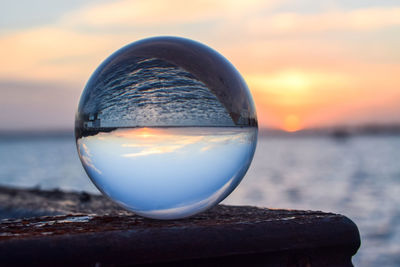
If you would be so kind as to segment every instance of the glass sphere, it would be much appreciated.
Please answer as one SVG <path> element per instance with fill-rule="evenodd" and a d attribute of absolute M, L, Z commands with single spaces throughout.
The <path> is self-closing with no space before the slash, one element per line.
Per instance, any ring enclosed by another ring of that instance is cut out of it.
<path fill-rule="evenodd" d="M 243 178 L 253 158 L 257 141 L 257 121 L 255 107 L 250 93 L 243 79 L 236 69 L 221 55 L 207 46 L 191 40 L 177 37 L 156 37 L 138 41 L 124 47 L 114 53 L 101 64 L 92 75 L 81 96 L 75 122 L 75 135 L 79 156 L 87 174 L 101 192 L 123 207 L 145 217 L 161 219 L 174 219 L 186 217 L 205 210 L 217 204 L 230 194 Z"/>

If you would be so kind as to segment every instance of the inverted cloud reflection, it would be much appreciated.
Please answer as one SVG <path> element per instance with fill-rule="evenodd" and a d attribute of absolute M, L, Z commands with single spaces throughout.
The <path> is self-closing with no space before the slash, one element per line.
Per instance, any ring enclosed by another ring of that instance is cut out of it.
<path fill-rule="evenodd" d="M 98 174 L 102 174 L 102 172 L 93 164 L 92 160 L 92 156 L 89 149 L 86 144 L 83 143 L 78 140 L 78 145 L 79 147 L 78 152 L 84 164 L 85 165 L 87 166 L 98 173 Z"/>
<path fill-rule="evenodd" d="M 217 146 L 225 145 L 231 143 L 244 143 L 250 141 L 246 135 L 233 129 L 230 131 L 224 130 L 212 131 L 213 135 L 210 135 L 209 130 L 208 131 L 204 129 L 199 136 L 198 127 L 195 132 L 193 129 L 181 129 L 167 128 L 163 129 L 157 128 L 139 128 L 135 129 L 119 129 L 110 133 L 106 133 L 108 140 L 113 139 L 119 139 L 123 138 L 124 142 L 120 144 L 121 152 L 121 157 L 138 157 L 159 154 L 163 154 L 177 152 L 188 146 L 195 146 L 202 152 Z M 100 140 L 104 140 L 105 133 L 101 133 L 93 137 L 85 137 Z M 130 143 L 125 143 L 128 139 Z"/>

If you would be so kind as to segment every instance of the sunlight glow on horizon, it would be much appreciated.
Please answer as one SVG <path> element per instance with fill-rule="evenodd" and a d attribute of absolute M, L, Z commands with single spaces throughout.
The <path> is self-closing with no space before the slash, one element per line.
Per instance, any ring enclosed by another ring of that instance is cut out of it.
<path fill-rule="evenodd" d="M 298 116 L 291 114 L 285 117 L 284 126 L 284 130 L 288 132 L 294 132 L 298 131 L 302 129 L 301 124 L 300 118 Z"/>

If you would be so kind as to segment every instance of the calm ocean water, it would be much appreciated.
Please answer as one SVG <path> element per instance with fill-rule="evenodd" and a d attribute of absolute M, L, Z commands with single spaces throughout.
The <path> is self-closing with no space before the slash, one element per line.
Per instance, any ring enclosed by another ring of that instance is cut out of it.
<path fill-rule="evenodd" d="M 360 136 L 339 140 L 328 137 L 259 137 L 258 147 L 251 167 L 241 184 L 224 202 L 225 204 L 252 205 L 273 208 L 306 209 L 340 213 L 349 217 L 358 225 L 362 239 L 362 246 L 353 261 L 356 266 L 400 266 L 400 136 Z M 0 139 L 0 185 L 27 187 L 39 187 L 45 189 L 59 188 L 71 191 L 84 191 L 98 193 L 84 172 L 77 155 L 74 140 L 69 137 L 53 137 L 51 138 L 14 138 Z"/>

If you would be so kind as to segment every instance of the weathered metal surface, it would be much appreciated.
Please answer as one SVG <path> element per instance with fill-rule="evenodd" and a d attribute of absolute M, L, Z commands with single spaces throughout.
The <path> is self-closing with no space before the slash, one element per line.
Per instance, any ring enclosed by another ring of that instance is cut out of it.
<path fill-rule="evenodd" d="M 360 244 L 359 232 L 356 225 L 346 217 L 337 214 L 309 211 L 277 210 L 220 205 L 206 212 L 187 219 L 171 221 L 161 221 L 146 219 L 120 209 L 103 197 L 83 194 L 56 192 L 44 192 L 37 190 L 24 190 L 0 189 L 1 210 L 12 210 L 14 204 L 7 200 L 6 195 L 14 194 L 14 199 L 29 215 L 29 211 L 42 207 L 41 214 L 63 214 L 56 216 L 49 216 L 1 220 L 0 225 L 0 265 L 30 264 L 41 265 L 139 265 L 143 264 L 181 266 L 322 266 L 351 266 L 351 258 L 356 252 Z"/>

